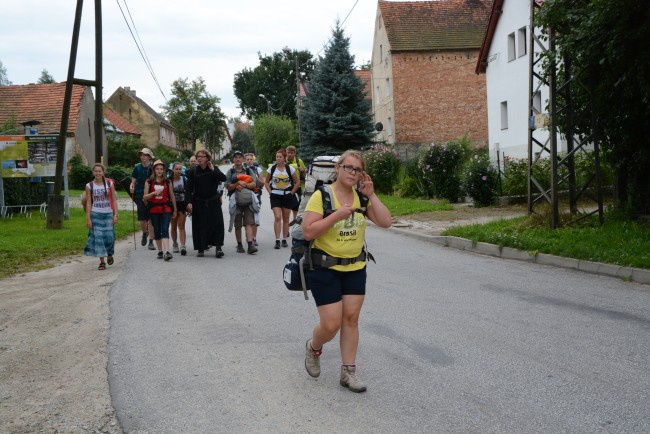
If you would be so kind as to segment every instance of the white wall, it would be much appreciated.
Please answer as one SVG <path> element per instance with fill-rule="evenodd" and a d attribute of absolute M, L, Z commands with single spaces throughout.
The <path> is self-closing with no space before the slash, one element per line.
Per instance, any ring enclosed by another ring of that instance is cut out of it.
<path fill-rule="evenodd" d="M 383 131 L 379 132 L 375 138 L 377 141 L 385 141 L 389 144 L 395 144 L 395 138 L 393 92 L 392 85 L 390 89 L 386 89 L 386 78 L 390 84 L 394 83 L 392 69 L 392 58 L 388 39 L 378 4 L 375 25 L 375 32 L 373 42 L 371 73 L 372 100 L 373 120 L 375 124 L 379 122 L 383 123 Z"/>
<path fill-rule="evenodd" d="M 492 160 L 496 162 L 496 150 L 500 150 L 502 160 L 504 155 L 515 158 L 528 158 L 528 138 L 529 114 L 528 110 L 530 37 L 530 2 L 522 0 L 504 0 L 503 13 L 498 22 L 489 52 L 486 73 L 488 107 L 489 148 Z M 541 104 L 542 112 L 547 113 L 546 105 L 548 101 L 548 88 L 544 86 L 541 89 Z M 514 40 L 515 55 L 514 60 L 509 60 L 508 36 L 514 32 Z M 539 129 L 534 132 L 534 137 L 543 143 L 549 138 L 548 130 Z M 525 54 L 517 53 L 520 46 L 520 29 L 525 28 L 526 35 Z M 507 129 L 502 128 L 502 102 L 507 102 Z M 558 137 L 558 153 L 566 150 L 566 143 Z M 539 152 L 540 147 L 533 145 L 533 152 Z M 537 88 L 537 81 L 532 88 Z"/>

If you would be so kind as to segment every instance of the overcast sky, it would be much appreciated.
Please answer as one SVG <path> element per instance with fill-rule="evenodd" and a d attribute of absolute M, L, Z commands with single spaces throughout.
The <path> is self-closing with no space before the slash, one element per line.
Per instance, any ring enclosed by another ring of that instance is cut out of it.
<path fill-rule="evenodd" d="M 321 54 L 337 18 L 343 21 L 349 15 L 343 26 L 351 44 L 351 51 L 358 65 L 369 62 L 371 55 L 377 0 L 242 0 L 236 1 L 204 0 L 103 0 L 102 5 L 103 23 L 104 101 L 120 86 L 129 86 L 152 107 L 159 111 L 165 100 L 148 70 L 130 33 L 119 7 L 129 20 L 129 11 L 147 56 L 164 94 L 169 100 L 171 83 L 179 77 L 193 79 L 199 76 L 204 78 L 209 92 L 221 99 L 221 108 L 227 116 L 240 116 L 238 104 L 233 94 L 233 75 L 246 67 L 253 68 L 258 65 L 258 52 L 269 55 L 286 47 Z M 0 59 L 7 71 L 8 78 L 14 85 L 36 83 L 44 67 L 58 81 L 66 80 L 76 0 L 0 0 Z M 94 0 L 85 0 L 75 78 L 94 79 Z"/>

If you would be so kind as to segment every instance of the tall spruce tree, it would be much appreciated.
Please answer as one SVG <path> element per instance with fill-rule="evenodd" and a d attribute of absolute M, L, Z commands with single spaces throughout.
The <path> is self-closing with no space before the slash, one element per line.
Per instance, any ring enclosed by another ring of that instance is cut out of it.
<path fill-rule="evenodd" d="M 354 56 L 349 53 L 349 38 L 346 38 L 338 20 L 332 32 L 331 42 L 325 50 L 324 56 L 319 62 L 307 86 L 307 95 L 301 115 L 301 120 L 303 144 L 300 151 L 302 157 L 310 159 L 318 155 L 336 154 L 349 149 L 359 149 L 370 144 L 375 134 L 370 111 L 370 104 L 365 99 L 364 82 L 354 74 Z"/>

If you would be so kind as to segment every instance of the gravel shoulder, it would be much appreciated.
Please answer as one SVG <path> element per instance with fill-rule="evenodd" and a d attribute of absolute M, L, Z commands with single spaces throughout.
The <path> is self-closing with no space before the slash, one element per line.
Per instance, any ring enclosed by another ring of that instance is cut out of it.
<path fill-rule="evenodd" d="M 45 432 L 86 433 L 122 433 L 112 406 L 107 377 L 107 342 L 110 323 L 109 296 L 110 288 L 119 276 L 134 242 L 127 239 L 116 243 L 115 265 L 102 272 L 97 271 L 97 259 L 78 255 L 61 259 L 53 268 L 0 280 L 0 432 L 23 433 Z M 417 231 L 437 236 L 448 227 L 482 222 L 527 214 L 525 204 L 490 208 L 475 208 L 466 204 L 458 204 L 453 211 L 440 211 L 395 218 L 395 227 L 410 227 Z M 131 209 L 130 200 L 120 201 L 120 208 Z"/>

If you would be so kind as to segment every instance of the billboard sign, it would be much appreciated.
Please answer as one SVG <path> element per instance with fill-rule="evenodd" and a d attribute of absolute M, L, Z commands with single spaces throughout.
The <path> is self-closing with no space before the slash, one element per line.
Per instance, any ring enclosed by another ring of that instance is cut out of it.
<path fill-rule="evenodd" d="M 0 136 L 0 152 L 1 172 L 2 178 L 31 177 L 50 177 L 55 176 L 56 172 L 57 146 L 58 135 L 31 135 L 29 136 Z"/>

